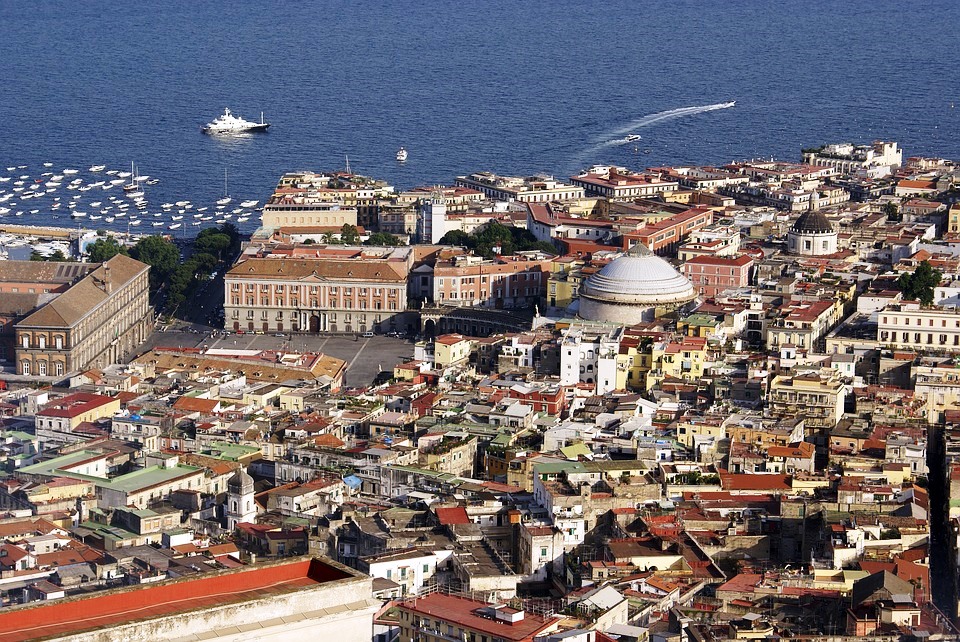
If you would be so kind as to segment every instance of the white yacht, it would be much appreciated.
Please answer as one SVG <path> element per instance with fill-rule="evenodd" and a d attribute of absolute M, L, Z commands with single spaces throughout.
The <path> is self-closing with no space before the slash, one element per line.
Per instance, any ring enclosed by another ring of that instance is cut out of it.
<path fill-rule="evenodd" d="M 249 208 L 250 207 L 254 207 L 258 204 L 258 200 L 247 200 L 240 203 L 241 207 Z"/>
<path fill-rule="evenodd" d="M 406 161 L 408 157 L 408 151 L 403 147 L 401 147 L 396 154 L 396 160 L 402 162 Z"/>
<path fill-rule="evenodd" d="M 258 131 L 265 131 L 270 125 L 263 120 L 263 113 L 261 113 L 261 120 L 259 123 L 247 121 L 241 117 L 233 115 L 227 107 L 223 114 L 201 128 L 201 132 L 209 134 L 236 133 Z"/>

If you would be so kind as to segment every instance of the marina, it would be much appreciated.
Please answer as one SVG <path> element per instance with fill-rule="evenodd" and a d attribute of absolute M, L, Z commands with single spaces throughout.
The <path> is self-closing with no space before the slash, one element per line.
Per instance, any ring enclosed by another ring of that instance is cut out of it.
<path fill-rule="evenodd" d="M 164 191 L 163 197 L 169 198 L 160 177 L 142 174 L 134 161 L 129 170 L 107 169 L 107 164 L 83 165 L 86 169 L 67 168 L 55 170 L 52 163 L 45 162 L 33 172 L 24 164 L 0 169 L 0 228 L 7 223 L 42 229 L 58 228 L 86 220 L 100 228 L 120 233 L 140 224 L 141 219 L 150 218 L 154 227 L 166 226 L 173 231 L 183 226 L 172 227 L 188 209 L 203 212 L 213 208 L 222 209 L 236 200 L 240 204 L 231 211 L 219 213 L 218 220 L 232 220 L 253 225 L 259 221 L 259 198 L 232 197 L 227 194 L 226 168 L 224 172 L 224 194 L 209 204 L 198 203 L 182 198 L 159 204 L 152 194 L 154 190 Z M 216 224 L 213 218 L 199 218 L 190 226 L 192 235 L 205 225 L 212 226 Z"/>

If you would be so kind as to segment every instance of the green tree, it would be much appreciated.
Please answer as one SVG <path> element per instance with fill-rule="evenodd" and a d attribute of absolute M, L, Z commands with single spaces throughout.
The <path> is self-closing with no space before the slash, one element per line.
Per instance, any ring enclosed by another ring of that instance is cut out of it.
<path fill-rule="evenodd" d="M 62 252 L 64 251 L 57 249 L 59 250 L 54 251 L 47 260 L 54 262 L 64 262 L 69 260 L 67 256 Z"/>
<path fill-rule="evenodd" d="M 460 230 L 451 230 L 444 234 L 439 241 L 439 245 L 446 245 L 466 247 L 470 249 L 476 246 L 476 239 L 470 235 Z"/>
<path fill-rule="evenodd" d="M 400 241 L 397 236 L 382 232 L 378 232 L 371 235 L 364 243 L 365 245 L 380 246 L 397 246 L 401 245 Z"/>
<path fill-rule="evenodd" d="M 140 239 L 129 252 L 132 257 L 151 266 L 150 281 L 152 289 L 157 289 L 164 283 L 177 267 L 180 257 L 178 248 L 170 241 L 160 236 L 148 236 Z"/>
<path fill-rule="evenodd" d="M 232 240 L 230 236 L 213 228 L 208 228 L 200 233 L 196 238 L 193 245 L 195 252 L 208 254 L 214 256 L 218 262 L 226 259 L 232 245 Z"/>
<path fill-rule="evenodd" d="M 344 244 L 351 245 L 359 243 L 359 232 L 357 227 L 353 225 L 345 223 L 340 230 L 341 242 Z"/>
<path fill-rule="evenodd" d="M 47 261 L 46 257 L 37 250 L 31 250 L 29 261 Z"/>
<path fill-rule="evenodd" d="M 305 238 L 303 242 L 304 245 L 311 245 L 316 243 L 316 241 L 312 238 Z"/>
<path fill-rule="evenodd" d="M 940 282 L 942 278 L 942 273 L 932 267 L 928 261 L 923 261 L 915 269 L 913 273 L 904 273 L 898 279 L 897 284 L 905 299 L 918 301 L 923 305 L 928 306 L 933 303 L 934 295 L 934 289 Z"/>
<path fill-rule="evenodd" d="M 103 262 L 119 254 L 126 254 L 126 250 L 112 237 L 107 237 L 98 239 L 92 244 L 87 247 L 87 254 L 90 262 Z"/>
<path fill-rule="evenodd" d="M 900 222 L 902 219 L 902 215 L 900 214 L 898 205 L 893 202 L 886 202 L 883 207 L 882 210 L 888 221 L 895 222 Z"/>

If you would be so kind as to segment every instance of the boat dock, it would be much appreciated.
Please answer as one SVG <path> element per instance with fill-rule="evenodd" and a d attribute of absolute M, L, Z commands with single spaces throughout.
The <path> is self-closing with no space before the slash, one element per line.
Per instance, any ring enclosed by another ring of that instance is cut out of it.
<path fill-rule="evenodd" d="M 0 223 L 0 232 L 23 237 L 34 237 L 40 239 L 59 239 L 74 240 L 91 230 L 56 227 L 17 225 Z"/>

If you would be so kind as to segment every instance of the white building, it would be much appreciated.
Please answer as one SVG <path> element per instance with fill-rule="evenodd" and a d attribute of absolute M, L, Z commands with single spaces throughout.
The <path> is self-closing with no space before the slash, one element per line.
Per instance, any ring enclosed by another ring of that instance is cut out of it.
<path fill-rule="evenodd" d="M 447 232 L 446 218 L 447 210 L 446 202 L 441 193 L 435 193 L 430 198 L 424 199 L 421 205 L 419 237 L 422 243 L 438 244 L 440 240 Z"/>
<path fill-rule="evenodd" d="M 960 352 L 960 309 L 939 307 L 923 308 L 918 302 L 892 303 L 878 313 L 877 339 L 881 344 L 894 348 L 943 352 Z"/>
<path fill-rule="evenodd" d="M 566 386 L 576 385 L 580 383 L 592 384 L 596 386 L 595 394 L 601 395 L 616 389 L 616 360 L 623 331 L 622 327 L 607 329 L 594 329 L 581 325 L 573 325 L 564 331 L 560 344 L 560 384 Z"/>
<path fill-rule="evenodd" d="M 870 178 L 879 178 L 888 175 L 902 164 L 902 153 L 896 142 L 877 141 L 870 145 L 855 145 L 848 143 L 826 145 L 818 150 L 811 150 L 803 152 L 803 160 L 806 164 L 823 167 L 831 167 L 844 174 L 855 174 Z"/>

